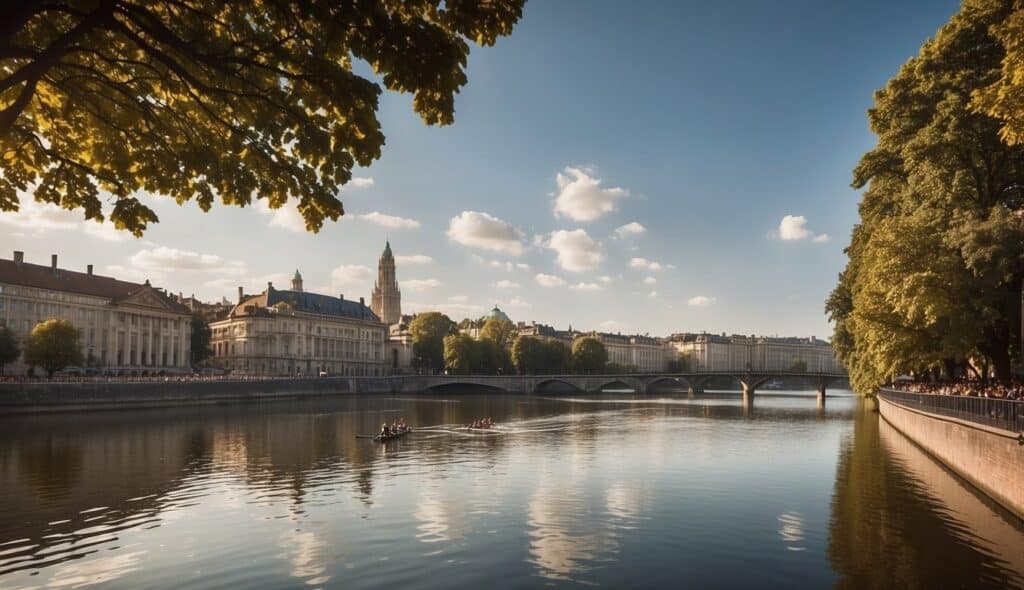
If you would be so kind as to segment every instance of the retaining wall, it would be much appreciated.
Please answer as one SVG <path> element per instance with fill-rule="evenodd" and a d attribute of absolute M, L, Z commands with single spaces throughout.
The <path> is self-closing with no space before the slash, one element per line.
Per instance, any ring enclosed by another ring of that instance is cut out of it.
<path fill-rule="evenodd" d="M 886 421 L 962 477 L 974 485 L 1020 518 L 1024 520 L 1024 446 L 1018 441 L 1021 434 L 972 423 L 967 421 L 924 412 L 887 400 L 882 393 L 878 398 L 879 412 Z"/>

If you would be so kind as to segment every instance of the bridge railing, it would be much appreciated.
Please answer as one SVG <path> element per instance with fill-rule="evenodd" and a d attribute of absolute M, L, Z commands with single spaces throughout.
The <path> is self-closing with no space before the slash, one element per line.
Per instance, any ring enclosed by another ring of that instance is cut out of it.
<path fill-rule="evenodd" d="M 946 416 L 1018 433 L 1024 432 L 1024 401 L 1018 401 L 995 398 L 955 395 L 943 395 L 907 392 L 882 387 L 878 393 L 881 398 L 904 406 L 939 415 Z"/>

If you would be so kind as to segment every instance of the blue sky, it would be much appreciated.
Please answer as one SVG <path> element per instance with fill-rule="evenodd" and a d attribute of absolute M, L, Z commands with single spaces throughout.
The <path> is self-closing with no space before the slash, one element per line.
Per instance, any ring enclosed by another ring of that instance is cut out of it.
<path fill-rule="evenodd" d="M 620 2 L 534 0 L 512 36 L 487 49 L 475 47 L 469 58 L 469 84 L 456 99 L 456 124 L 446 128 L 425 127 L 411 109 L 410 95 L 385 94 L 379 111 L 387 141 L 381 161 L 355 175 L 362 180 L 341 190 L 348 216 L 313 236 L 296 230 L 294 213 L 220 207 L 207 214 L 154 196 L 151 200 L 162 220 L 141 240 L 127 239 L 66 214 L 29 206 L 20 215 L 0 214 L 0 249 L 26 251 L 27 260 L 44 264 L 58 252 L 62 267 L 83 269 L 92 262 L 100 273 L 141 280 L 208 299 L 234 296 L 237 284 L 257 293 L 270 281 L 282 288 L 298 267 L 307 289 L 368 299 L 384 239 L 392 240 L 403 290 L 403 312 L 440 308 L 456 319 L 480 316 L 496 302 L 515 320 L 655 335 L 687 331 L 830 336 L 822 305 L 846 259 L 842 253 L 855 220 L 858 194 L 849 187 L 852 167 L 874 141 L 864 116 L 874 93 L 959 6 L 951 0 L 825 3 L 812 1 Z"/>

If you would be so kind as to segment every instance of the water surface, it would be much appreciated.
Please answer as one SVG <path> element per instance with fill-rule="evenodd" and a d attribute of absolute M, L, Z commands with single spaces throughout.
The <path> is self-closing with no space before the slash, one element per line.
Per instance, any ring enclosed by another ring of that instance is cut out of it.
<path fill-rule="evenodd" d="M 754 406 L 744 406 L 736 394 L 637 396 L 631 394 L 567 397 L 501 395 L 345 396 L 331 400 L 120 412 L 0 418 L 0 588 L 83 587 L 305 588 L 309 587 L 408 588 L 563 586 L 822 588 L 1024 587 L 1024 527 L 962 483 L 851 396 L 831 397 L 825 408 L 817 407 L 812 392 L 758 395 Z M 384 445 L 354 438 L 401 416 L 417 429 L 406 439 Z M 500 423 L 493 432 L 467 432 L 458 425 L 486 415 Z"/>

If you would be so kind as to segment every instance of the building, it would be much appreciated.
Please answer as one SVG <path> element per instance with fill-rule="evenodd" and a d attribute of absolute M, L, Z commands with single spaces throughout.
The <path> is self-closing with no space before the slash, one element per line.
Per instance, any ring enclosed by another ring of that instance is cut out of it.
<path fill-rule="evenodd" d="M 191 372 L 191 315 L 189 309 L 148 282 L 139 284 L 93 274 L 93 265 L 88 265 L 85 273 L 58 268 L 58 256 L 52 255 L 49 267 L 25 262 L 23 252 L 15 251 L 13 260 L 0 259 L 0 323 L 11 329 L 22 343 L 38 323 L 55 318 L 68 320 L 81 331 L 81 346 L 86 370 L 111 374 L 159 374 Z M 11 374 L 23 373 L 28 369 L 20 359 L 5 370 Z"/>
<path fill-rule="evenodd" d="M 337 297 L 306 292 L 302 288 L 301 276 L 296 272 L 292 290 L 277 290 L 269 282 L 266 290 L 259 295 L 243 296 L 239 287 L 239 300 L 224 319 L 211 323 L 213 356 L 209 364 L 237 373 L 253 375 L 321 375 L 379 376 L 389 373 L 385 350 L 387 327 L 365 304 L 364 300 L 349 301 L 342 294 Z"/>
<path fill-rule="evenodd" d="M 371 296 L 371 307 L 373 311 L 386 326 L 401 322 L 401 295 L 396 276 L 395 260 L 389 242 L 387 240 L 385 248 L 379 259 L 378 268 L 378 277 Z"/>
<path fill-rule="evenodd" d="M 838 360 L 830 343 L 816 338 L 772 337 L 699 333 L 673 334 L 668 340 L 668 344 L 690 359 L 691 369 L 695 371 L 801 371 L 831 373 L 845 372 Z"/>
<path fill-rule="evenodd" d="M 630 372 L 662 372 L 666 370 L 666 361 L 665 346 L 660 339 L 648 336 L 638 335 L 628 335 L 594 332 L 581 335 L 595 338 L 603 344 L 608 354 L 608 363 Z"/>
<path fill-rule="evenodd" d="M 458 323 L 458 329 L 461 334 L 467 335 L 474 339 L 479 340 L 482 334 L 482 330 L 487 321 L 492 319 L 511 322 L 510 317 L 496 305 L 488 313 L 477 320 L 465 319 Z"/>

